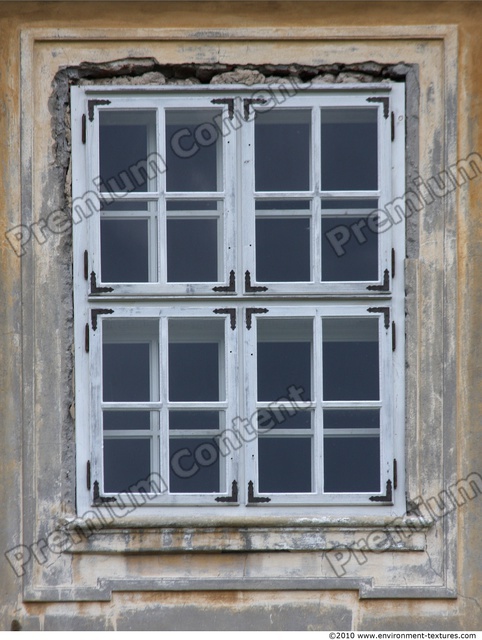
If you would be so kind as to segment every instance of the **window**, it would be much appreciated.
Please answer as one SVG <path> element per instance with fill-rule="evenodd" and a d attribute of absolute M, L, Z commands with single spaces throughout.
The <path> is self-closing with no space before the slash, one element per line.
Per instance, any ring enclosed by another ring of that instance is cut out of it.
<path fill-rule="evenodd" d="M 404 183 L 403 134 L 393 135 L 404 117 L 402 83 L 285 91 L 274 88 L 217 87 L 212 90 L 175 89 L 73 88 L 73 117 L 83 122 L 80 139 L 74 128 L 74 254 L 78 460 L 90 470 L 78 490 L 92 503 L 113 500 L 124 490 L 149 496 L 149 505 L 168 507 L 208 506 L 217 509 L 304 509 L 313 514 L 313 507 L 367 511 L 391 506 L 397 485 L 396 459 L 403 449 L 404 216 L 388 217 L 384 209 Z"/>

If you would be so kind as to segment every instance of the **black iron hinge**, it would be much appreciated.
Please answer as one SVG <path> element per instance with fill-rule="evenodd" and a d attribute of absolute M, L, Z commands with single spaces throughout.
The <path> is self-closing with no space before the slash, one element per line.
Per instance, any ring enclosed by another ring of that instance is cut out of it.
<path fill-rule="evenodd" d="M 391 111 L 391 141 L 393 142 L 395 138 L 395 116 L 393 111 Z"/>
<path fill-rule="evenodd" d="M 390 284 L 390 280 L 389 273 L 388 269 L 385 269 L 384 273 L 383 282 L 381 285 L 368 285 L 366 288 L 371 291 L 389 291 Z"/>
<path fill-rule="evenodd" d="M 91 460 L 87 461 L 87 489 L 90 490 L 91 488 L 91 465 L 90 461 Z"/>
<path fill-rule="evenodd" d="M 395 351 L 396 349 L 396 328 L 395 321 L 392 321 L 392 351 Z"/>
<path fill-rule="evenodd" d="M 99 483 L 96 479 L 93 484 L 93 500 L 94 504 L 98 504 L 110 502 L 114 502 L 117 500 L 116 497 L 112 496 L 113 497 L 108 497 L 100 496 L 99 487 Z"/>
<path fill-rule="evenodd" d="M 88 252 L 86 249 L 84 252 L 84 279 L 87 280 L 88 280 L 89 275 L 88 272 Z"/>
<path fill-rule="evenodd" d="M 366 99 L 367 102 L 376 103 L 383 103 L 383 114 L 385 119 L 388 119 L 389 115 L 389 98 L 387 97 L 370 97 Z"/>
<path fill-rule="evenodd" d="M 236 480 L 233 480 L 232 484 L 232 488 L 231 495 L 229 496 L 220 496 L 215 498 L 215 501 L 225 503 L 237 503 L 238 501 L 238 485 Z"/>
<path fill-rule="evenodd" d="M 395 251 L 392 247 L 391 254 L 391 274 L 392 280 L 395 276 L 396 266 L 396 256 Z"/>
<path fill-rule="evenodd" d="M 388 307 L 371 307 L 366 310 L 371 313 L 383 313 L 384 315 L 384 323 L 385 329 L 389 329 L 390 325 L 390 308 Z"/>
<path fill-rule="evenodd" d="M 236 309 L 234 308 L 218 308 L 213 310 L 213 313 L 218 314 L 229 314 L 230 318 L 230 326 L 233 331 L 236 327 Z"/>
<path fill-rule="evenodd" d="M 94 110 L 95 106 L 102 105 L 106 105 L 111 104 L 111 100 L 94 99 L 90 99 L 92 100 L 88 100 L 88 111 L 89 121 L 93 122 L 94 116 Z"/>
<path fill-rule="evenodd" d="M 246 269 L 245 276 L 245 292 L 249 293 L 254 292 L 263 292 L 268 290 L 269 289 L 265 286 L 252 286 L 251 282 L 251 278 L 250 271 Z"/>
<path fill-rule="evenodd" d="M 115 290 L 111 287 L 98 287 L 96 281 L 96 275 L 94 271 L 92 271 L 90 275 L 91 294 L 107 293 L 112 292 Z"/>
<path fill-rule="evenodd" d="M 250 110 L 250 106 L 254 104 L 266 104 L 268 100 L 261 98 L 244 98 L 243 103 L 244 117 L 246 121 L 249 120 Z"/>
<path fill-rule="evenodd" d="M 246 326 L 248 330 L 250 330 L 252 326 L 252 315 L 256 313 L 256 314 L 261 313 L 268 313 L 269 310 L 266 308 L 247 308 L 246 311 Z"/>
<path fill-rule="evenodd" d="M 89 325 L 90 324 L 86 323 L 85 328 L 85 350 L 88 354 L 89 353 L 90 345 L 90 334 Z"/>
<path fill-rule="evenodd" d="M 393 461 L 393 489 L 396 490 L 398 485 L 398 476 L 397 465 L 397 461 L 395 458 Z"/>
<path fill-rule="evenodd" d="M 96 308 L 91 310 L 91 314 L 92 326 L 93 331 L 96 331 L 97 327 L 97 319 L 98 315 L 105 314 L 113 314 L 115 310 L 111 309 Z"/>
<path fill-rule="evenodd" d="M 252 481 L 248 481 L 248 502 L 249 504 L 260 503 L 266 503 L 271 501 L 272 500 L 268 497 L 258 496 L 254 496 L 254 485 Z"/>
<path fill-rule="evenodd" d="M 373 502 L 386 502 L 391 503 L 393 502 L 392 487 L 392 481 L 389 479 L 386 484 L 386 494 L 384 495 L 378 496 L 372 496 L 368 499 Z"/>
<path fill-rule="evenodd" d="M 229 283 L 226 287 L 226 285 L 213 287 L 213 291 L 218 292 L 227 292 L 225 293 L 235 292 L 235 271 L 231 269 L 229 277 Z"/>
<path fill-rule="evenodd" d="M 234 117 L 234 98 L 216 98 L 211 100 L 212 105 L 213 104 L 223 104 L 228 106 L 228 116 L 231 121 Z"/>
<path fill-rule="evenodd" d="M 86 115 L 84 114 L 82 114 L 81 123 L 81 133 L 82 143 L 85 144 L 86 144 Z"/>

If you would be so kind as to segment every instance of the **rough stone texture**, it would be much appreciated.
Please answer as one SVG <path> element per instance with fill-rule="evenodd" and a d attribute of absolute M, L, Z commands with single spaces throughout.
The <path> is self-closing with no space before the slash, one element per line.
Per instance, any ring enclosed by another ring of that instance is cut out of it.
<path fill-rule="evenodd" d="M 86 615 L 76 615 L 70 616 L 59 614 L 46 614 L 44 620 L 42 631 L 64 631 L 68 630 L 83 631 L 115 631 L 114 626 L 109 618 L 100 616 L 94 617 Z"/>
<path fill-rule="evenodd" d="M 213 77 L 211 80 L 211 84 L 232 84 L 237 83 L 247 85 L 260 84 L 266 81 L 265 76 L 256 70 L 244 69 L 238 69 L 231 72 L 223 73 Z"/>

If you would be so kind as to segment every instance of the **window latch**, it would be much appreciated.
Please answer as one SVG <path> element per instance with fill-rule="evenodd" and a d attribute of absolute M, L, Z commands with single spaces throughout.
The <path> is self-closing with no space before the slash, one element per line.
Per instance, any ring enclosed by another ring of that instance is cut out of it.
<path fill-rule="evenodd" d="M 233 480 L 232 485 L 231 495 L 229 496 L 220 496 L 215 498 L 216 503 L 217 502 L 224 503 L 237 503 L 238 501 L 238 485 L 236 480 Z"/>
<path fill-rule="evenodd" d="M 252 481 L 248 481 L 248 504 L 262 503 L 266 503 L 271 501 L 271 498 L 270 498 L 266 496 L 255 496 L 254 493 L 254 485 Z"/>

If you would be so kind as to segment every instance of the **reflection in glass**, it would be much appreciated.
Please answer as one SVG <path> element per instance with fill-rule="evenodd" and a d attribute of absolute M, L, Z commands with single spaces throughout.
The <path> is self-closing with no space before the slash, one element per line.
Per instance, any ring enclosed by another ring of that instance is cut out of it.
<path fill-rule="evenodd" d="M 146 411 L 103 411 L 103 430 L 150 430 L 150 412 Z"/>
<path fill-rule="evenodd" d="M 170 472 L 170 493 L 218 493 L 220 489 L 220 456 L 217 438 L 181 438 L 171 437 L 169 442 Z"/>
<path fill-rule="evenodd" d="M 324 400 L 379 400 L 379 357 L 378 334 L 378 318 L 323 318 L 323 394 Z"/>
<path fill-rule="evenodd" d="M 169 401 L 216 401 L 223 400 L 225 395 L 224 384 L 224 321 L 219 319 L 181 319 L 169 321 Z"/>
<path fill-rule="evenodd" d="M 331 217 L 323 216 L 322 221 L 322 281 L 369 281 L 378 279 L 378 234 L 373 232 L 368 226 L 366 217 L 354 216 L 336 216 Z"/>
<path fill-rule="evenodd" d="M 150 491 L 150 483 L 144 480 L 151 474 L 150 451 L 150 439 L 145 438 L 133 439 L 118 439 L 104 438 L 104 492 L 115 492 L 128 491 L 129 487 L 136 486 L 135 492 Z"/>
<path fill-rule="evenodd" d="M 307 437 L 276 438 L 272 437 L 259 437 L 258 442 L 259 468 L 259 493 L 284 493 L 311 492 L 311 468 L 312 464 L 311 443 L 311 438 Z"/>
<path fill-rule="evenodd" d="M 256 217 L 256 281 L 279 282 L 310 281 L 310 218 L 271 217 L 267 218 Z"/>
<path fill-rule="evenodd" d="M 255 122 L 255 187 L 257 191 L 305 191 L 310 189 L 310 149 L 311 127 L 311 110 L 302 109 L 274 109 L 265 113 L 257 112 Z"/>
<path fill-rule="evenodd" d="M 377 108 L 323 108 L 321 112 L 321 184 L 323 190 L 376 190 L 378 187 Z"/>
<path fill-rule="evenodd" d="M 158 341 L 158 322 L 154 320 L 107 319 L 103 323 L 102 376 L 103 386 L 103 400 L 109 402 L 118 401 L 127 402 L 154 401 L 158 399 L 158 389 L 154 382 L 158 377 L 157 347 Z"/>
<path fill-rule="evenodd" d="M 149 261 L 150 257 L 149 246 L 149 221 L 145 219 L 128 219 L 102 218 L 101 223 L 101 274 L 103 282 L 149 282 Z"/>
<path fill-rule="evenodd" d="M 258 401 L 273 401 L 287 396 L 289 388 L 293 385 L 303 389 L 302 399 L 307 400 L 311 399 L 311 375 L 312 321 L 304 319 L 259 319 L 257 325 L 258 338 L 257 353 L 257 367 Z"/>
<path fill-rule="evenodd" d="M 216 123 L 221 117 L 221 111 L 214 109 L 204 109 L 180 110 L 166 110 L 166 150 L 167 170 L 166 174 L 167 190 L 171 192 L 185 192 L 222 191 L 222 137 Z"/>
<path fill-rule="evenodd" d="M 152 191 L 156 189 L 156 181 L 155 172 L 147 161 L 149 154 L 155 152 L 155 141 L 156 115 L 155 111 L 126 110 L 121 111 L 99 110 L 99 143 L 101 191 L 126 192 L 133 192 Z"/>
<path fill-rule="evenodd" d="M 193 429 L 206 430 L 218 430 L 220 426 L 220 411 L 201 411 L 195 410 L 191 411 L 171 410 L 169 413 L 169 428 L 172 430 L 189 430 Z"/>
<path fill-rule="evenodd" d="M 169 282 L 214 282 L 218 280 L 218 219 L 188 218 L 167 219 L 167 278 Z"/>
<path fill-rule="evenodd" d="M 324 437 L 324 492 L 371 492 L 376 493 L 380 491 L 380 442 L 378 436 L 368 436 L 364 437 Z M 343 472 L 339 473 L 342 468 Z"/>

